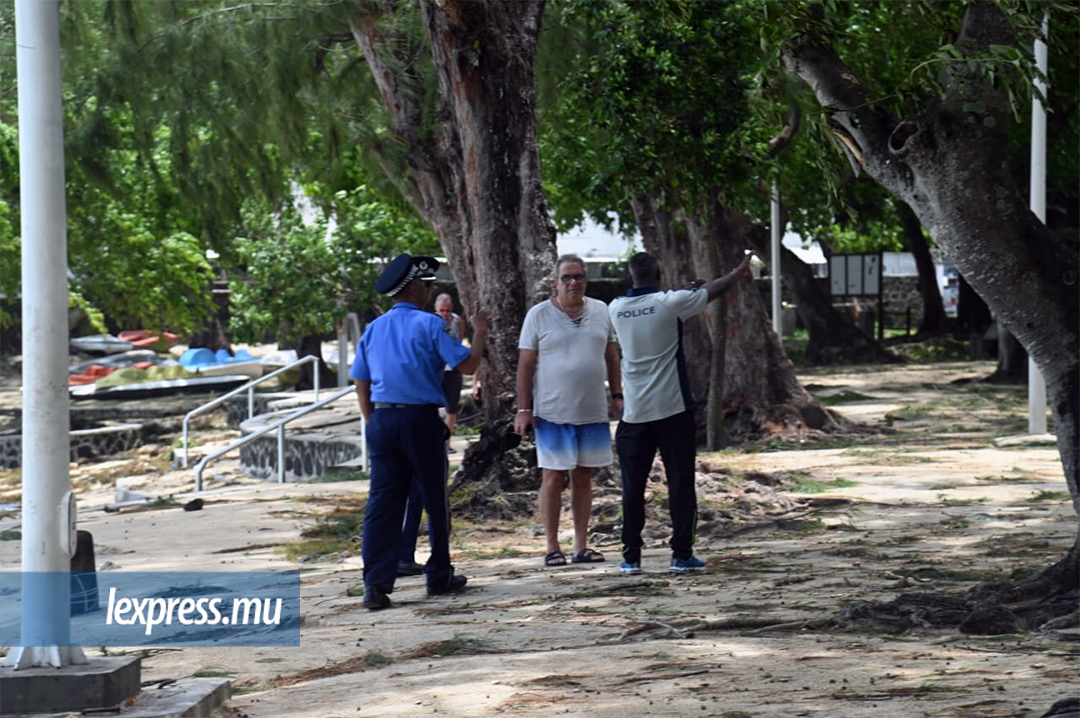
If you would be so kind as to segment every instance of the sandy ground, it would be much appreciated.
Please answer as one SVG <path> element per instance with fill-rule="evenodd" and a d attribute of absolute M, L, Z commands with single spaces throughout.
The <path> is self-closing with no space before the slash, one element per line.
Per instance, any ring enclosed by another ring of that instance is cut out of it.
<path fill-rule="evenodd" d="M 998 448 L 993 439 L 1025 428 L 1024 389 L 950 383 L 988 376 L 993 365 L 967 363 L 804 372 L 802 381 L 818 398 L 848 398 L 833 407 L 849 418 L 896 430 L 827 443 L 701 455 L 732 478 L 758 472 L 806 481 L 814 497 L 830 499 L 731 533 L 701 535 L 696 550 L 709 569 L 692 577 L 667 574 L 666 532 L 657 531 L 644 554 L 645 575 L 625 578 L 617 572 L 618 546 L 611 534 L 597 534 L 593 543 L 608 555 L 608 563 L 545 570 L 536 517 L 509 523 L 457 522 L 453 540 L 456 568 L 470 577 L 467 592 L 428 600 L 419 577 L 399 580 L 392 610 L 368 613 L 346 590 L 362 577 L 358 550 L 317 562 L 292 562 L 283 551 L 320 517 L 363 499 L 366 481 L 281 486 L 242 478 L 228 461 L 216 466 L 202 510 L 100 510 L 115 499 L 117 480 L 140 492 L 186 501 L 193 486 L 192 471 L 172 470 L 160 446 L 72 468 L 72 481 L 81 494 L 80 528 L 93 532 L 99 570 L 302 570 L 304 627 L 299 648 L 187 648 L 144 651 L 143 681 L 214 675 L 231 677 L 234 695 L 223 714 L 233 716 L 329 716 L 520 715 L 791 717 L 1039 717 L 1054 700 L 1076 694 L 1080 649 L 1033 632 L 987 637 L 928 627 L 898 632 L 830 627 L 826 620 L 859 601 L 889 601 L 904 592 L 962 592 L 979 579 L 1004 578 L 1027 567 L 1048 565 L 1065 553 L 1077 529 L 1055 447 L 1043 445 Z M 208 448 L 230 436 L 220 420 L 201 425 L 200 445 Z M 0 541 L 0 569 L 18 570 L 20 541 Z M 698 495 L 703 507 L 715 506 L 718 481 L 703 474 Z M 0 505 L 17 497 L 16 471 L 0 474 Z M 18 515 L 0 512 L 0 529 L 14 525 Z"/>

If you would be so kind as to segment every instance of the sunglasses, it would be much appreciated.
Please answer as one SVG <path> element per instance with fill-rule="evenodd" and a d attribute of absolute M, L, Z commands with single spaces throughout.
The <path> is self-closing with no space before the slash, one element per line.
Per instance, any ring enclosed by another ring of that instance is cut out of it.
<path fill-rule="evenodd" d="M 564 275 L 559 277 L 560 281 L 564 284 L 569 284 L 573 282 L 584 282 L 586 279 L 586 275 L 579 273 L 580 274 Z"/>

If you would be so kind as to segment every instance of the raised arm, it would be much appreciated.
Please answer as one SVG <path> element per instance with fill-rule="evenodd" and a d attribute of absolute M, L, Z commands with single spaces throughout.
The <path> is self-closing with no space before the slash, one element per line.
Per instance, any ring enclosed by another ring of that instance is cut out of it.
<path fill-rule="evenodd" d="M 479 367 L 482 357 L 488 329 L 486 312 L 479 310 L 473 317 L 472 322 L 474 330 L 470 356 L 453 368 L 463 374 L 470 375 L 474 374 Z"/>
<path fill-rule="evenodd" d="M 708 297 L 708 301 L 713 301 L 734 286 L 741 277 L 745 276 L 749 276 L 749 268 L 752 255 L 748 254 L 740 264 L 730 272 L 709 282 L 706 286 Z"/>

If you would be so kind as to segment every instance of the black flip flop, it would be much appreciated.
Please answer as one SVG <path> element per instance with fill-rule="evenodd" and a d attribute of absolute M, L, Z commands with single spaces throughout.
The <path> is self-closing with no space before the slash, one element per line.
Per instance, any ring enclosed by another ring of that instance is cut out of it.
<path fill-rule="evenodd" d="M 547 567 L 555 567 L 568 565 L 565 555 L 559 550 L 554 550 L 546 553 L 544 560 L 544 565 Z"/>
<path fill-rule="evenodd" d="M 573 556 L 572 562 L 576 564 L 583 563 L 596 563 L 605 561 L 604 555 L 590 548 L 584 548 Z"/>

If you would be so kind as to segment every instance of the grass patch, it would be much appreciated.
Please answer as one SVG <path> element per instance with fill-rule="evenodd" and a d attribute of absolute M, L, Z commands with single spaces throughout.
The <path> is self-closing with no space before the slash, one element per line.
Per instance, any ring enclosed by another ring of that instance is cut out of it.
<path fill-rule="evenodd" d="M 20 540 L 22 536 L 21 531 L 17 529 L 7 529 L 9 530 L 0 531 L 0 541 L 5 541 Z"/>
<path fill-rule="evenodd" d="M 969 348 L 967 342 L 958 340 L 952 337 L 944 336 L 933 338 L 921 343 L 907 343 L 893 344 L 889 346 L 892 351 L 914 363 L 934 363 L 964 361 L 969 360 Z"/>
<path fill-rule="evenodd" d="M 445 640 L 422 644 L 402 655 L 402 657 L 411 659 L 416 658 L 443 657 L 454 655 L 479 654 L 489 652 L 490 648 L 484 642 L 477 639 L 460 636 L 454 636 Z"/>
<path fill-rule="evenodd" d="M 166 496 L 158 497 L 147 503 L 147 508 L 152 509 L 159 509 L 175 507 L 179 505 L 179 502 L 171 494 Z"/>
<path fill-rule="evenodd" d="M 1071 497 L 1068 491 L 1060 491 L 1042 490 L 1037 492 L 1032 496 L 1031 501 L 1040 502 L 1046 501 L 1050 502 L 1068 501 Z"/>
<path fill-rule="evenodd" d="M 835 406 L 841 404 L 863 401 L 877 401 L 881 399 L 876 397 L 849 390 L 845 390 L 832 395 L 821 397 L 815 397 L 820 405 L 825 406 Z"/>
<path fill-rule="evenodd" d="M 793 364 L 800 365 L 804 363 L 806 356 L 806 351 L 808 344 L 808 338 L 799 338 L 798 331 L 794 337 L 786 337 L 782 339 L 782 343 L 785 354 Z"/>
<path fill-rule="evenodd" d="M 844 547 L 825 551 L 826 554 L 836 556 L 850 558 L 866 558 L 874 553 L 874 549 L 867 547 L 854 546 L 856 547 Z"/>
<path fill-rule="evenodd" d="M 360 507 L 355 510 L 339 509 L 317 519 L 315 525 L 301 531 L 301 537 L 311 539 L 350 539 L 360 533 L 362 529 L 364 516 L 364 507 Z"/>
<path fill-rule="evenodd" d="M 507 558 L 518 558 L 530 555 L 532 553 L 508 546 L 502 546 L 495 549 L 483 549 L 462 547 L 460 550 L 464 557 L 470 560 L 489 560 Z"/>
<path fill-rule="evenodd" d="M 827 530 L 828 528 L 821 520 L 814 519 L 812 520 L 796 520 L 782 521 L 778 522 L 778 526 L 781 530 L 799 533 L 819 533 Z"/>
<path fill-rule="evenodd" d="M 230 687 L 230 692 L 231 696 L 235 696 L 261 692 L 268 690 L 269 686 L 258 684 L 253 685 L 239 686 L 234 685 Z"/>
<path fill-rule="evenodd" d="M 1010 477 L 1002 475 L 982 475 L 974 477 L 976 481 L 979 481 L 991 483 L 1025 483 L 1031 480 L 1031 477 L 1025 476 L 1020 476 Z"/>
<path fill-rule="evenodd" d="M 895 539 L 893 541 L 894 544 L 908 544 L 920 542 L 925 540 L 925 537 L 910 534 L 906 534 Z"/>
<path fill-rule="evenodd" d="M 380 667 L 392 664 L 393 660 L 392 658 L 380 653 L 372 651 L 367 653 L 363 658 L 363 664 L 368 667 Z"/>
<path fill-rule="evenodd" d="M 196 670 L 191 676 L 195 678 L 229 678 L 234 677 L 238 674 L 234 671 L 218 667 L 209 667 Z"/>
<path fill-rule="evenodd" d="M 364 513 L 364 506 L 360 505 L 355 510 L 339 509 L 317 519 L 315 525 L 301 531 L 300 537 L 307 540 L 286 544 L 282 549 L 286 558 L 292 561 L 314 561 L 325 560 L 345 551 L 353 551 L 356 546 L 355 540 L 362 532 Z"/>
<path fill-rule="evenodd" d="M 846 449 L 866 442 L 866 438 L 852 435 L 853 436 L 828 436 L 820 440 L 808 441 L 806 448 L 821 449 Z"/>
<path fill-rule="evenodd" d="M 933 413 L 936 407 L 929 404 L 912 404 L 914 405 L 905 406 L 886 414 L 884 418 L 887 424 L 891 425 L 894 421 L 913 421 L 930 417 Z"/>
<path fill-rule="evenodd" d="M 963 688 L 923 683 L 921 685 L 913 687 L 899 687 L 887 689 L 885 692 L 891 695 L 918 695 L 934 693 L 952 693 L 954 692 L 965 693 L 969 692 Z"/>
<path fill-rule="evenodd" d="M 794 485 L 785 489 L 787 491 L 791 493 L 821 493 L 840 488 L 846 488 L 857 486 L 859 483 L 848 479 L 840 478 L 830 481 L 817 480 L 812 478 L 808 475 L 799 473 L 792 474 L 788 474 L 785 478 L 791 481 Z"/>
<path fill-rule="evenodd" d="M 308 540 L 285 544 L 281 550 L 286 559 L 296 562 L 314 562 L 332 560 L 345 551 L 350 551 L 357 545 L 351 541 L 337 540 Z"/>
<path fill-rule="evenodd" d="M 971 583 L 1001 581 L 1006 577 L 1001 571 L 987 570 L 977 570 L 936 567 L 931 566 L 902 571 L 906 575 L 914 578 L 930 580 L 957 582 L 967 582 Z"/>
<path fill-rule="evenodd" d="M 316 478 L 308 480 L 307 483 L 311 483 L 315 484 L 322 483 L 351 482 L 358 481 L 366 481 L 370 478 L 368 473 L 361 470 L 349 468 L 342 468 L 329 471 Z"/>

